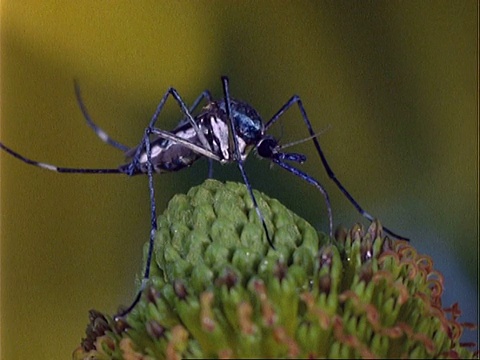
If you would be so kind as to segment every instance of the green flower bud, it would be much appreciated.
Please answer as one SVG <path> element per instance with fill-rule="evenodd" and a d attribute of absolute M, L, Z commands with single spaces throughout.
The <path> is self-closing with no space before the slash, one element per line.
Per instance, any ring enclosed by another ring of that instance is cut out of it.
<path fill-rule="evenodd" d="M 442 309 L 443 276 L 434 270 L 430 258 L 418 254 L 408 242 L 386 239 L 378 222 L 373 222 L 366 232 L 358 224 L 349 231 L 339 231 L 336 241 L 318 232 L 312 226 L 275 200 L 255 191 L 255 195 L 276 249 L 269 247 L 265 232 L 244 185 L 207 180 L 203 185 L 193 188 L 185 195 L 176 195 L 169 203 L 167 210 L 159 217 L 150 285 L 145 291 L 139 304 L 123 319 L 115 321 L 110 318 L 92 310 L 86 338 L 74 353 L 74 359 L 264 358 L 471 358 L 477 355 L 459 343 L 463 327 L 458 321 L 459 308 Z"/>

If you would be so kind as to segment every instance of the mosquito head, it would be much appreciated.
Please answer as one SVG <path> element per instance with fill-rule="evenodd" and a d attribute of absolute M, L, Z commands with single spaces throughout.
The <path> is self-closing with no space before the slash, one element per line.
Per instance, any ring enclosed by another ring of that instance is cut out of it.
<path fill-rule="evenodd" d="M 260 140 L 256 146 L 256 150 L 258 155 L 263 158 L 273 158 L 278 152 L 279 147 L 278 146 L 278 141 L 273 137 L 269 135 L 266 135 Z"/>
<path fill-rule="evenodd" d="M 267 135 L 262 138 L 258 143 L 256 147 L 257 153 L 261 158 L 275 159 L 281 161 L 291 161 L 299 163 L 303 163 L 307 159 L 305 155 L 298 153 L 285 153 L 281 151 L 281 147 L 278 142 L 273 136 Z"/>

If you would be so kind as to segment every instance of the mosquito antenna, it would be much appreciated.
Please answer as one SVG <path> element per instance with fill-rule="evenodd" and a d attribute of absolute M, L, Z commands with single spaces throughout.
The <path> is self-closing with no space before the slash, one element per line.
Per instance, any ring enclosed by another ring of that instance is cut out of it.
<path fill-rule="evenodd" d="M 306 142 L 321 135 L 327 131 L 331 128 L 331 127 L 330 123 L 326 128 L 317 133 L 310 136 L 302 139 L 278 146 L 278 149 L 284 149 L 293 146 L 298 145 L 302 143 Z"/>

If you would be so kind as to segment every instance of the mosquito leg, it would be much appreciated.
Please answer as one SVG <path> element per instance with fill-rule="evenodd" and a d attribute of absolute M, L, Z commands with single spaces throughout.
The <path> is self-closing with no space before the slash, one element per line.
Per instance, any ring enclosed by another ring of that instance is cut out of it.
<path fill-rule="evenodd" d="M 42 168 L 50 171 L 54 171 L 60 173 L 72 173 L 95 174 L 107 174 L 124 173 L 118 168 L 79 168 L 59 167 L 54 165 L 41 162 L 37 161 L 27 158 L 13 150 L 8 147 L 2 143 L 0 143 L 0 148 L 2 149 L 14 157 L 27 164 Z"/>
<path fill-rule="evenodd" d="M 243 179 L 253 203 L 256 212 L 261 222 L 265 232 L 267 240 L 271 248 L 275 250 L 275 247 L 271 238 L 270 237 L 266 224 L 264 217 L 260 210 L 255 197 L 250 183 L 246 174 L 245 170 L 241 161 L 237 161 L 238 166 L 242 175 Z"/>
<path fill-rule="evenodd" d="M 337 178 L 330 166 L 322 150 L 319 142 L 316 137 L 310 121 L 307 116 L 305 109 L 299 96 L 295 95 L 289 99 L 273 117 L 269 120 L 265 126 L 266 130 L 272 125 L 292 106 L 296 104 L 297 105 L 305 123 L 320 158 L 324 168 L 326 171 L 329 177 L 336 185 L 344 195 L 361 215 L 370 221 L 374 221 L 374 217 L 364 210 Z M 384 231 L 395 238 L 408 240 L 408 239 L 395 233 L 384 226 Z"/>
<path fill-rule="evenodd" d="M 321 192 L 324 197 L 327 207 L 329 223 L 329 233 L 330 237 L 333 237 L 333 216 L 329 196 L 327 192 L 323 186 L 315 179 L 304 172 L 276 158 L 272 158 L 271 160 L 278 165 L 288 171 L 297 176 L 301 178 L 310 184 L 314 186 Z"/>
<path fill-rule="evenodd" d="M 157 223 L 156 206 L 153 173 L 151 146 L 150 141 L 151 129 L 147 128 L 145 131 L 145 147 L 147 159 L 147 171 L 150 200 L 151 226 L 148 250 L 144 273 L 140 288 L 131 305 L 125 310 L 116 315 L 115 318 L 122 317 L 129 314 L 138 303 L 140 300 L 141 296 L 147 285 L 150 277 L 151 262 L 152 262 L 155 238 L 157 227 Z"/>
<path fill-rule="evenodd" d="M 249 181 L 242 163 L 241 158 L 235 127 L 233 123 L 233 119 L 231 115 L 231 107 L 229 91 L 229 82 L 228 77 L 224 76 L 223 75 L 222 80 L 225 99 L 226 112 L 229 122 L 229 142 L 233 143 L 233 152 L 230 153 L 237 163 L 243 178 L 245 184 L 247 188 L 260 221 L 261 221 L 269 244 L 275 250 L 272 240 L 269 235 L 268 230 L 266 226 L 265 220 L 259 208 L 252 189 L 251 185 Z M 232 145 L 230 143 L 230 148 Z"/>
<path fill-rule="evenodd" d="M 74 85 L 77 102 L 80 108 L 87 123 L 93 130 L 98 137 L 104 142 L 124 152 L 128 151 L 129 147 L 111 138 L 104 130 L 97 126 L 90 116 L 84 103 L 81 96 L 80 86 L 76 80 L 74 80 Z"/>
<path fill-rule="evenodd" d="M 211 150 L 208 142 L 203 132 L 199 128 L 192 115 L 185 103 L 175 88 L 170 87 L 166 92 L 157 106 L 156 110 L 149 124 L 149 128 L 152 129 L 154 128 L 160 114 L 169 95 L 173 97 L 180 107 L 183 113 L 192 126 L 196 132 L 198 136 L 201 143 L 205 149 Z M 199 98 L 198 103 L 203 99 L 202 94 Z M 207 95 L 209 96 L 209 92 L 206 92 Z"/>
<path fill-rule="evenodd" d="M 213 100 L 212 96 L 209 90 L 204 90 L 197 98 L 189 109 L 190 113 L 193 113 L 196 109 L 202 100 L 206 98 L 208 102 L 214 101 Z"/>
<path fill-rule="evenodd" d="M 210 157 L 208 160 L 208 172 L 207 177 L 208 179 L 212 179 L 213 177 L 213 161 Z"/>
<path fill-rule="evenodd" d="M 207 99 L 208 103 L 213 101 L 213 99 L 209 90 L 204 90 L 200 95 L 194 102 L 190 109 L 190 112 L 193 113 L 199 104 L 203 99 Z M 210 157 L 208 160 L 208 169 L 207 178 L 209 179 L 213 178 L 213 161 Z"/>
<path fill-rule="evenodd" d="M 191 113 L 205 97 L 211 101 L 211 96 L 208 90 L 204 91 L 195 101 L 190 111 L 187 107 L 185 103 L 181 98 L 177 91 L 173 88 L 169 88 L 160 101 L 153 116 L 146 130 L 142 140 L 136 150 L 131 162 L 126 169 L 127 173 L 133 174 L 138 165 L 141 155 L 145 149 L 147 159 L 146 163 L 147 167 L 147 173 L 149 185 L 151 217 L 151 227 L 148 250 L 144 273 L 141 286 L 131 305 L 125 310 L 117 314 L 116 318 L 125 316 L 130 313 L 140 300 L 142 294 L 148 283 L 153 255 L 155 236 L 157 229 L 156 205 L 153 176 L 152 151 L 150 138 L 151 134 L 158 134 L 164 132 L 155 128 L 155 125 L 169 95 L 170 95 L 176 100 L 187 119 L 192 125 L 201 139 L 202 135 L 204 140 L 201 145 L 208 144 L 207 152 L 210 148 L 207 141 L 195 122 Z"/>

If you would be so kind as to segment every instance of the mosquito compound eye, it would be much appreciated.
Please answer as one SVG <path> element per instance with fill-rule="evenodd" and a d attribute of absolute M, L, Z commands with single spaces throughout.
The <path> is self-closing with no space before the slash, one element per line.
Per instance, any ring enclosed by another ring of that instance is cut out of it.
<path fill-rule="evenodd" d="M 270 137 L 265 137 L 257 146 L 257 152 L 260 157 L 269 158 L 273 156 L 274 151 L 277 146 L 278 142 L 274 139 Z"/>

